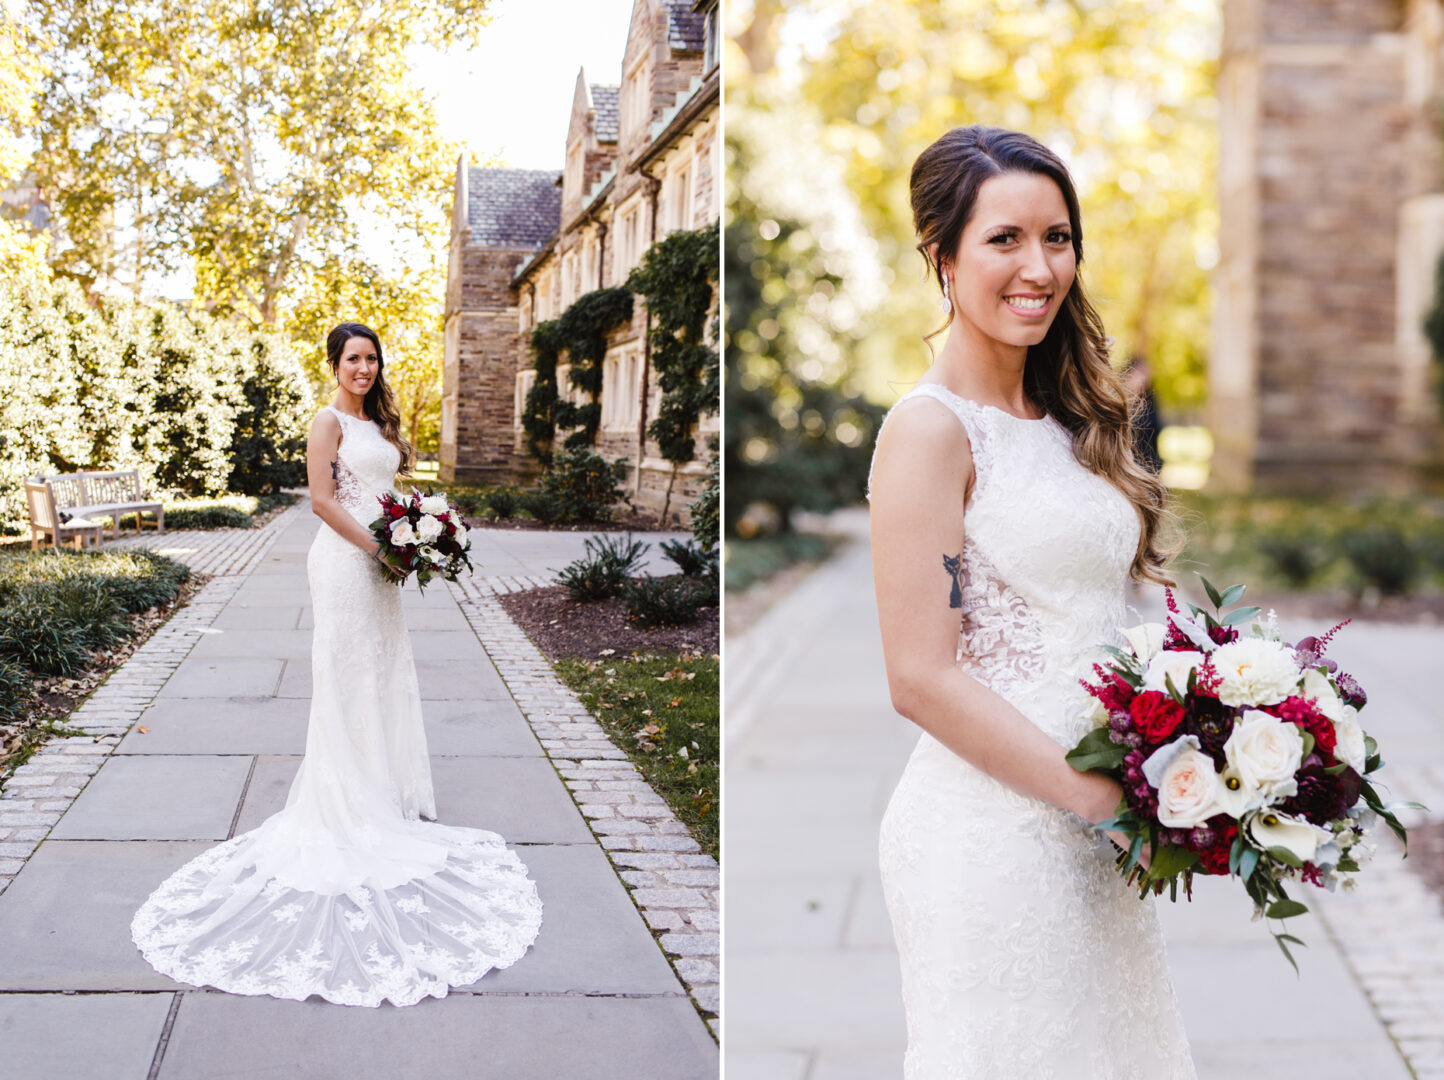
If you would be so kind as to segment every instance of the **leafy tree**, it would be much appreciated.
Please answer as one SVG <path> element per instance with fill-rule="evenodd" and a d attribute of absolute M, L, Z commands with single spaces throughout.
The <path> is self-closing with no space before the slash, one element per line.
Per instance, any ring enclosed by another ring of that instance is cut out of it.
<path fill-rule="evenodd" d="M 193 263 L 197 295 L 212 309 L 277 327 L 288 303 L 316 275 L 350 271 L 363 261 L 359 236 L 384 226 L 421 247 L 444 238 L 447 185 L 456 150 L 438 138 L 432 106 L 406 80 L 406 50 L 412 45 L 475 42 L 488 0 L 399 0 L 380 7 L 355 0 L 239 6 L 222 0 L 34 0 L 29 9 L 29 44 L 48 67 L 39 98 L 35 167 L 57 214 L 65 242 L 56 253 L 60 267 L 88 282 L 128 275 L 138 295 L 145 276 Z M 129 227 L 125 251 L 116 247 L 117 224 Z"/>
<path fill-rule="evenodd" d="M 1163 403 L 1186 410 L 1202 404 L 1209 315 L 1208 273 L 1215 257 L 1218 217 L 1212 180 L 1216 166 L 1216 102 L 1212 91 L 1219 26 L 1218 6 L 1151 0 L 889 0 L 832 6 L 825 21 L 803 0 L 755 0 L 732 8 L 729 100 L 745 110 L 798 111 L 821 124 L 815 141 L 833 154 L 878 244 L 877 259 L 888 278 L 899 272 L 887 304 L 874 313 L 859 356 L 878 373 L 897 374 L 899 356 L 915 376 L 927 359 L 916 338 L 937 324 L 935 289 L 909 283 L 908 272 L 918 269 L 906 187 L 911 163 L 923 148 L 950 128 L 976 122 L 1023 129 L 1063 154 L 1079 182 L 1085 229 L 1085 279 L 1116 343 L 1115 354 L 1144 353 L 1151 363 Z M 783 71 L 778 44 L 790 20 L 811 19 L 801 62 Z"/>

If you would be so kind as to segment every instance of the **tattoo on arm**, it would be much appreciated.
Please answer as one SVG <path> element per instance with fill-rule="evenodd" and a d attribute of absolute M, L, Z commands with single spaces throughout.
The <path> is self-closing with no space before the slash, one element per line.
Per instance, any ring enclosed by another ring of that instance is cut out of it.
<path fill-rule="evenodd" d="M 961 582 L 963 573 L 960 554 L 955 556 L 943 555 L 943 566 L 951 578 L 951 590 L 949 600 L 949 608 L 962 608 Z"/>
<path fill-rule="evenodd" d="M 333 482 L 339 482 L 339 460 L 333 460 L 330 462 L 331 472 Z"/>

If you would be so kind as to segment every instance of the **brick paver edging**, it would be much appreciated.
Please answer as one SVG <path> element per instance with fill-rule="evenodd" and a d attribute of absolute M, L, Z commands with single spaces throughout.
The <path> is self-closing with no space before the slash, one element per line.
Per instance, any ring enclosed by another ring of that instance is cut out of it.
<path fill-rule="evenodd" d="M 695 1004 L 706 1016 L 714 1037 L 718 1034 L 720 929 L 719 910 L 720 873 L 716 860 L 700 851 L 699 845 L 570 689 L 556 676 L 551 665 L 498 602 L 497 595 L 551 583 L 542 579 L 472 579 L 449 584 L 466 617 L 632 897 Z"/>
<path fill-rule="evenodd" d="M 141 546 L 170 555 L 197 571 L 215 575 L 186 604 L 174 613 L 66 719 L 65 724 L 88 734 L 49 739 L 26 763 L 15 770 L 0 797 L 0 894 L 14 877 L 165 684 L 282 531 L 308 504 L 304 501 L 285 509 L 259 530 L 216 530 L 154 535 L 123 541 L 121 546 Z"/>

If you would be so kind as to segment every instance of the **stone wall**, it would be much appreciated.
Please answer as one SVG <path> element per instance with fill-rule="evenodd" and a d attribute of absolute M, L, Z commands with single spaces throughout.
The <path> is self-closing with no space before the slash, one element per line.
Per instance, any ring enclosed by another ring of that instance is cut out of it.
<path fill-rule="evenodd" d="M 1438 187 L 1437 167 L 1421 167 L 1416 152 L 1421 111 L 1406 96 L 1404 59 L 1407 41 L 1396 0 L 1234 0 L 1225 7 L 1226 30 L 1220 77 L 1220 263 L 1216 274 L 1214 340 L 1210 374 L 1212 421 L 1216 437 L 1215 480 L 1222 488 L 1290 491 L 1407 490 L 1419 486 L 1435 414 L 1419 407 L 1419 380 L 1408 377 L 1397 345 L 1401 203 L 1421 190 Z"/>

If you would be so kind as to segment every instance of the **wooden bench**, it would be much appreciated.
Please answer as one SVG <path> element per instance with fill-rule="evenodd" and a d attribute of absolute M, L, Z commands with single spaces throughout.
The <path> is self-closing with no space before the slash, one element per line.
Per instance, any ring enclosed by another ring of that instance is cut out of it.
<path fill-rule="evenodd" d="M 76 517 L 62 521 L 56 508 L 54 495 L 49 484 L 38 480 L 28 480 L 25 484 L 31 530 L 31 550 L 36 550 L 43 541 L 58 546 L 72 543 L 78 549 L 82 549 L 88 541 L 91 546 L 98 547 L 102 537 L 103 526 L 100 522 Z"/>
<path fill-rule="evenodd" d="M 154 514 L 155 520 L 151 525 L 159 532 L 164 532 L 164 512 L 162 503 L 145 498 L 141 492 L 139 470 L 93 471 L 39 477 L 34 479 L 50 491 L 51 520 L 62 530 L 75 519 L 110 518 L 115 537 L 119 537 L 121 516 L 135 513 L 138 533 L 146 527 L 145 514 Z M 37 546 L 39 532 L 48 532 L 57 544 L 59 532 L 37 523 L 35 504 L 31 501 L 32 547 Z"/>

